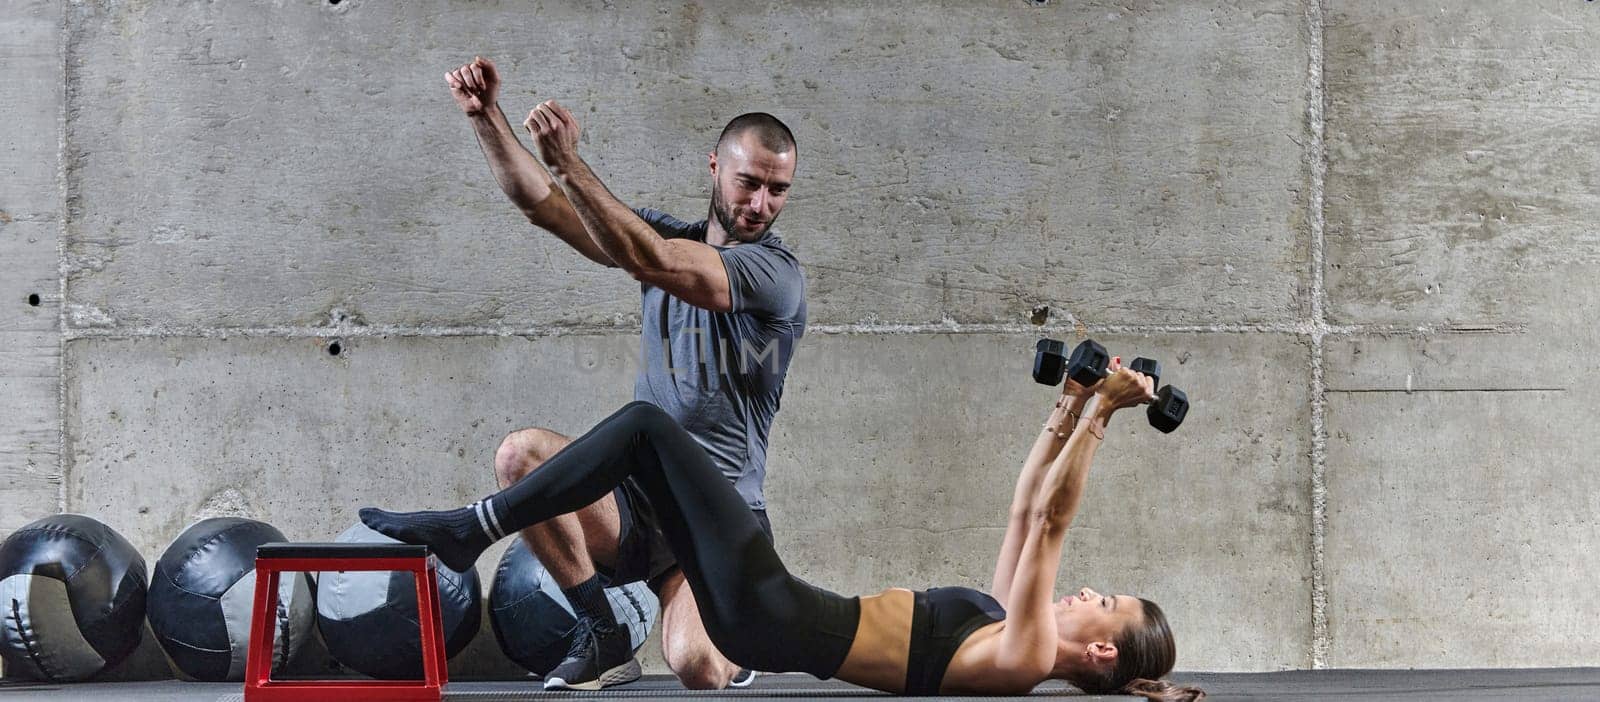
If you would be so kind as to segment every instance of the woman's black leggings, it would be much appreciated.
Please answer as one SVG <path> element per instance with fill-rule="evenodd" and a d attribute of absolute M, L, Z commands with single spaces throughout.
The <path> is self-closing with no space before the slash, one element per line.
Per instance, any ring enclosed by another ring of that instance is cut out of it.
<path fill-rule="evenodd" d="M 859 618 L 859 602 L 810 585 L 787 571 L 748 506 L 691 435 L 664 411 L 650 403 L 633 402 L 607 418 L 526 477 L 486 500 L 507 533 L 577 510 L 603 497 L 625 478 L 633 476 L 660 517 L 660 526 L 690 585 L 710 639 L 729 660 L 748 668 L 769 672 L 798 671 L 829 679 L 843 662 L 854 638 Z"/>

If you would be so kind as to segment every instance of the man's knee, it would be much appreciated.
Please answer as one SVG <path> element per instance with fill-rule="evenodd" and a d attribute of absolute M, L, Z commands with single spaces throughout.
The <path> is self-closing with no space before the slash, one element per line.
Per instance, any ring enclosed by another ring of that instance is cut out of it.
<path fill-rule="evenodd" d="M 676 646 L 669 646 L 663 640 L 663 655 L 669 667 L 687 689 L 710 690 L 726 688 L 735 671 L 732 665 L 707 641 L 702 639 L 694 642 L 684 642 Z"/>
<path fill-rule="evenodd" d="M 551 430 L 536 427 L 515 431 L 505 437 L 496 452 L 494 468 L 498 484 L 503 488 L 509 486 L 536 469 L 571 441 L 564 436 Z"/>
<path fill-rule="evenodd" d="M 688 689 L 720 689 L 726 687 L 738 669 L 722 655 L 710 638 L 699 616 L 698 608 L 689 589 L 680 574 L 675 574 L 662 581 L 663 610 L 662 623 L 662 653 L 667 665 Z"/>

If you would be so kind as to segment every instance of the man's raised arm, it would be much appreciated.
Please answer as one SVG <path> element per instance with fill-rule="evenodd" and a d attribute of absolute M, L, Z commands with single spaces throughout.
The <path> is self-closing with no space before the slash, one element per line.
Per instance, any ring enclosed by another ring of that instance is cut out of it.
<path fill-rule="evenodd" d="M 586 232 L 577 213 L 550 175 L 521 143 L 497 103 L 499 79 L 494 63 L 478 56 L 471 62 L 445 75 L 455 102 L 472 123 L 478 142 L 494 176 L 502 190 L 530 222 L 553 233 L 588 259 L 609 267 L 617 266 Z"/>
<path fill-rule="evenodd" d="M 655 286 L 692 305 L 715 312 L 729 312 L 733 307 L 730 280 L 721 256 L 715 247 L 699 241 L 663 238 L 631 209 L 615 197 L 575 152 L 580 128 L 572 114 L 552 100 L 539 105 L 524 124 L 533 136 L 541 157 L 570 195 L 569 202 L 589 236 L 602 253 L 636 279 Z"/>

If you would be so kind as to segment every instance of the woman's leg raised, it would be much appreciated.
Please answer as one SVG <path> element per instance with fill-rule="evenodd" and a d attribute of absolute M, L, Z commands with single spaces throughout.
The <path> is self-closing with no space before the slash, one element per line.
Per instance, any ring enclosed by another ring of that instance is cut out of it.
<path fill-rule="evenodd" d="M 660 408 L 637 401 L 618 411 L 549 459 L 543 467 L 502 491 L 460 510 L 397 514 L 369 508 L 361 510 L 361 519 L 376 530 L 408 543 L 427 543 L 451 568 L 464 569 L 492 542 L 522 528 L 588 505 L 632 474 L 659 515 L 661 527 L 690 584 L 711 640 L 733 661 L 752 668 L 776 672 L 793 669 L 829 676 L 848 650 L 849 641 L 813 631 L 823 613 L 836 620 L 847 619 L 853 603 L 806 584 L 788 573 L 748 506 L 693 437 Z M 830 628 L 852 632 L 855 622 L 836 621 Z"/>

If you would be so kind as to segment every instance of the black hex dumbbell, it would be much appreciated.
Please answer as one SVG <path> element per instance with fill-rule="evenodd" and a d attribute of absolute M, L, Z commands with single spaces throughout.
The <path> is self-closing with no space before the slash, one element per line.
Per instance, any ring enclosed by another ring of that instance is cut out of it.
<path fill-rule="evenodd" d="M 1033 375 L 1036 382 L 1052 386 L 1060 384 L 1064 378 L 1070 378 L 1087 388 L 1105 377 L 1110 358 L 1105 348 L 1093 340 L 1085 340 L 1075 347 L 1070 356 L 1063 355 L 1065 347 L 1063 342 L 1051 339 L 1040 339 L 1037 344 Z"/>
<path fill-rule="evenodd" d="M 1189 407 L 1187 396 L 1183 391 L 1171 385 L 1161 387 L 1157 394 L 1157 399 L 1151 403 L 1147 410 L 1147 415 L 1151 425 L 1164 433 L 1171 433 L 1184 421 Z"/>
<path fill-rule="evenodd" d="M 1155 360 L 1142 357 L 1137 357 L 1127 366 L 1131 370 L 1151 377 L 1153 387 L 1159 387 L 1160 383 L 1161 367 L 1159 362 Z"/>
<path fill-rule="evenodd" d="M 1181 389 L 1169 385 L 1160 388 L 1157 392 L 1157 399 L 1151 402 L 1147 410 L 1147 415 L 1150 425 L 1165 433 L 1173 432 L 1183 421 L 1189 408 L 1187 396 Z M 1161 367 L 1158 361 L 1141 357 L 1136 359 L 1129 365 L 1130 369 L 1151 377 L 1153 387 L 1160 386 Z"/>
<path fill-rule="evenodd" d="M 1038 383 L 1053 386 L 1060 383 L 1065 371 L 1065 347 L 1062 341 L 1042 337 L 1036 344 L 1036 354 L 1033 369 L 1033 379 Z"/>
<path fill-rule="evenodd" d="M 1151 358 L 1135 358 L 1127 368 L 1150 377 L 1150 387 L 1160 387 L 1146 412 L 1152 426 L 1164 433 L 1172 433 L 1189 413 L 1189 396 L 1172 385 L 1162 386 L 1162 365 Z"/>

